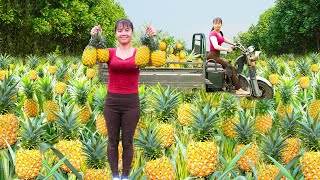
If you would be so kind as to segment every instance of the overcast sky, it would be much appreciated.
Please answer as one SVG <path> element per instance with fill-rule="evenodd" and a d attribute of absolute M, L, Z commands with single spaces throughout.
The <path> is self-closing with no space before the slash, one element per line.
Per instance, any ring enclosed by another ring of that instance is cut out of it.
<path fill-rule="evenodd" d="M 186 42 L 189 50 L 191 47 L 191 42 L 193 33 L 204 33 L 207 39 L 212 26 L 212 20 L 216 17 L 222 18 L 223 22 L 222 30 L 226 38 L 230 40 L 240 32 L 246 32 L 251 24 L 255 24 L 258 22 L 260 14 L 274 5 L 274 0 L 194 0 L 115 0 L 116 2 L 120 2 L 130 20 L 132 21 L 136 29 L 140 28 L 146 23 L 151 23 L 156 29 L 160 29 L 167 32 L 171 35 L 177 38 L 183 38 Z"/>

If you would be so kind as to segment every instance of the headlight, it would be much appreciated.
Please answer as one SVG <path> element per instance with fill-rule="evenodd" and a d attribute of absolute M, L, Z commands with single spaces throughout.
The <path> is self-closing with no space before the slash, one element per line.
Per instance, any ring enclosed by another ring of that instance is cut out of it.
<path fill-rule="evenodd" d="M 254 46 L 249 46 L 248 49 L 249 54 L 250 53 L 254 52 Z"/>

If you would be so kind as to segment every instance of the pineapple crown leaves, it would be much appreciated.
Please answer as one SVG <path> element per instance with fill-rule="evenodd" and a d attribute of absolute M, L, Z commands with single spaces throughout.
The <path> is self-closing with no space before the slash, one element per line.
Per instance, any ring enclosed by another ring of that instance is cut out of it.
<path fill-rule="evenodd" d="M 93 132 L 89 130 L 89 132 L 85 134 L 82 134 L 83 138 L 82 139 L 83 149 L 84 153 L 87 158 L 87 164 L 89 168 L 98 169 L 102 169 L 106 167 L 107 163 L 107 155 L 106 157 L 107 151 L 107 140 L 100 135 L 99 134 L 98 132 Z"/>
<path fill-rule="evenodd" d="M 301 138 L 305 144 L 306 149 L 311 151 L 315 151 L 319 152 L 320 150 L 320 121 L 318 120 L 320 116 L 319 113 L 313 120 L 312 118 L 308 113 L 307 116 L 304 120 L 305 121 L 299 121 L 300 127 L 298 128 L 300 133 Z"/>
<path fill-rule="evenodd" d="M 52 52 L 53 53 L 50 53 L 47 55 L 49 59 L 49 63 L 52 67 L 53 66 L 56 64 L 56 59 L 57 61 L 58 55 L 56 53 Z"/>
<path fill-rule="evenodd" d="M 8 61 L 10 57 L 9 55 L 5 54 L 0 54 L 0 69 L 5 70 L 7 70 L 9 68 L 8 65 Z"/>
<path fill-rule="evenodd" d="M 159 119 L 165 122 L 174 114 L 174 111 L 176 107 L 180 102 L 180 98 L 178 98 L 181 93 L 174 90 L 172 90 L 170 86 L 166 86 L 168 87 L 166 89 L 160 85 L 157 86 L 157 87 L 151 90 L 152 97 L 153 101 L 154 108 L 157 114 Z"/>
<path fill-rule="evenodd" d="M 203 109 L 199 109 L 195 107 L 191 107 L 191 113 L 192 117 L 191 124 L 191 130 L 193 135 L 193 139 L 197 141 L 201 141 L 202 142 L 210 140 L 210 138 L 214 136 L 215 132 L 215 127 L 219 119 L 217 118 L 218 111 L 214 112 L 212 108 L 210 106 L 207 102 Z"/>
<path fill-rule="evenodd" d="M 194 51 L 196 50 L 194 49 L 189 53 L 188 53 L 186 57 L 187 61 L 196 62 L 197 58 L 202 57 L 202 54 L 196 54 Z"/>
<path fill-rule="evenodd" d="M 23 92 L 25 95 L 27 99 L 32 99 L 34 94 L 36 90 L 36 86 L 35 86 L 34 82 L 29 79 L 28 76 L 24 76 L 21 81 L 22 81 L 22 88 Z"/>
<path fill-rule="evenodd" d="M 78 134 L 80 127 L 79 121 L 77 119 L 78 112 L 74 110 L 74 105 L 67 104 L 69 105 L 64 105 L 61 112 L 59 113 L 52 111 L 58 118 L 55 122 L 56 122 L 58 126 L 62 133 L 61 134 L 62 139 L 69 140 L 73 140 L 78 138 Z"/>
<path fill-rule="evenodd" d="M 218 109 L 220 109 L 220 115 L 223 117 L 231 117 L 235 115 L 239 108 L 238 105 L 237 100 L 235 96 L 230 94 L 225 94 L 220 103 Z"/>
<path fill-rule="evenodd" d="M 52 100 L 53 98 L 53 93 L 54 95 L 53 91 L 54 87 L 53 86 L 52 81 L 48 75 L 47 77 L 43 77 L 45 78 L 40 79 L 39 88 L 41 92 L 47 101 L 48 100 Z"/>
<path fill-rule="evenodd" d="M 289 115 L 286 111 L 285 113 L 286 113 L 285 117 L 282 117 L 282 121 L 281 119 L 280 124 L 278 127 L 280 127 L 280 129 L 283 135 L 287 137 L 295 137 L 296 135 L 297 129 L 299 125 L 298 121 L 302 118 L 300 113 L 299 112 L 295 112 L 294 108 L 290 114 Z"/>
<path fill-rule="evenodd" d="M 104 109 L 105 100 L 106 94 L 107 96 L 107 91 L 106 86 L 100 85 L 98 89 L 96 91 L 93 97 L 93 105 L 94 109 L 98 114 L 102 114 Z"/>
<path fill-rule="evenodd" d="M 270 71 L 271 71 L 272 74 L 276 74 L 278 71 L 278 65 L 277 61 L 273 58 L 271 58 L 267 63 Z"/>
<path fill-rule="evenodd" d="M 308 76 L 310 73 L 310 65 L 308 60 L 306 59 L 301 59 L 298 61 L 298 65 L 300 73 L 300 74 L 304 76 Z"/>
<path fill-rule="evenodd" d="M 314 98 L 320 100 L 320 74 L 319 72 L 316 78 L 315 77 L 314 90 L 313 88 L 314 92 Z"/>
<path fill-rule="evenodd" d="M 24 149 L 25 148 L 30 150 L 39 148 L 39 145 L 41 141 L 42 137 L 45 133 L 44 127 L 46 124 L 47 123 L 43 123 L 43 121 L 46 115 L 46 112 L 45 114 L 41 116 L 42 117 L 37 116 L 31 120 L 28 116 L 26 120 L 27 121 L 20 121 L 21 123 L 21 138 Z"/>
<path fill-rule="evenodd" d="M 81 106 L 86 104 L 88 100 L 89 91 L 88 84 L 85 78 L 81 78 L 83 79 L 75 80 L 71 81 L 70 84 L 69 88 L 71 97 L 74 99 L 76 104 L 81 105 Z"/>
<path fill-rule="evenodd" d="M 149 25 L 150 24 L 146 24 L 144 27 L 140 37 L 141 45 L 143 45 L 147 46 L 150 50 L 151 52 L 155 51 L 159 49 L 158 42 L 158 38 L 157 34 L 156 36 L 151 36 L 147 34 L 145 30 L 146 30 Z"/>
<path fill-rule="evenodd" d="M 297 80 L 293 79 L 284 79 L 286 78 L 282 79 L 280 84 L 279 89 L 280 98 L 281 102 L 285 105 L 289 104 L 296 99 L 299 89 L 297 83 L 298 85 Z"/>
<path fill-rule="evenodd" d="M 163 156 L 163 153 L 161 143 L 162 143 L 159 137 L 157 128 L 153 127 L 153 125 L 149 125 L 146 130 L 144 130 L 141 128 L 139 128 L 139 137 L 134 137 L 135 141 L 135 146 L 138 148 L 142 149 L 144 153 L 142 154 L 149 160 L 153 160 L 159 158 Z"/>
<path fill-rule="evenodd" d="M 17 84 L 18 86 L 19 81 L 15 82 L 12 76 L 7 77 L 9 78 L 5 77 L 4 80 L 1 82 L 0 87 L 0 114 L 6 114 L 12 111 L 15 107 L 16 106 L 14 98 L 18 93 Z"/>
<path fill-rule="evenodd" d="M 283 138 L 281 137 L 278 129 L 273 133 L 269 133 L 268 135 L 260 134 L 263 136 L 262 141 L 262 150 L 263 154 L 265 157 L 265 161 L 269 164 L 273 164 L 273 160 L 272 162 L 267 156 L 268 155 L 275 159 L 276 161 L 281 162 L 282 162 L 282 153 L 287 144 L 285 141 L 287 138 Z"/>
<path fill-rule="evenodd" d="M 262 99 L 264 100 L 257 101 L 256 104 L 256 108 L 257 114 L 262 114 L 260 115 L 269 114 L 274 114 L 275 110 L 274 112 L 274 105 L 275 105 L 273 100 L 271 99 Z"/>
<path fill-rule="evenodd" d="M 313 64 L 317 64 L 319 62 L 320 58 L 320 54 L 315 52 L 313 54 L 312 52 L 309 56 L 309 57 L 311 60 Z"/>
<path fill-rule="evenodd" d="M 140 108 L 141 114 L 144 114 L 147 107 L 147 93 L 145 85 L 144 84 L 140 86 L 139 88 L 139 92 Z"/>
<path fill-rule="evenodd" d="M 294 60 L 294 54 L 291 53 L 286 55 L 288 56 L 286 57 L 288 61 L 290 61 Z"/>
<path fill-rule="evenodd" d="M 39 61 L 40 61 L 38 56 L 34 55 L 29 55 L 27 56 L 29 67 L 30 69 L 35 70 L 37 67 L 39 63 Z"/>
<path fill-rule="evenodd" d="M 64 82 L 65 80 L 65 75 L 66 75 L 68 71 L 68 67 L 64 65 L 61 65 L 57 67 L 57 71 L 55 75 L 56 75 L 56 80 L 59 82 Z"/>
<path fill-rule="evenodd" d="M 239 112 L 239 120 L 240 120 L 238 124 L 233 122 L 232 122 L 235 126 L 234 130 L 238 135 L 237 137 L 239 144 L 245 144 L 245 145 L 250 143 L 253 142 L 254 135 L 254 131 L 253 127 L 254 125 L 254 121 L 247 115 L 242 114 L 244 113 Z"/>

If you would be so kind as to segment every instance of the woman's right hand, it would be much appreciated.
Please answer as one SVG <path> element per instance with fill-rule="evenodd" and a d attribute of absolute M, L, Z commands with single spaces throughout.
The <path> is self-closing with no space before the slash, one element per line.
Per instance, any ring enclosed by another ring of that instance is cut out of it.
<path fill-rule="evenodd" d="M 92 28 L 90 33 L 92 36 L 97 34 L 98 32 L 102 33 L 102 29 L 100 25 L 96 26 L 95 26 Z"/>
<path fill-rule="evenodd" d="M 228 48 L 227 52 L 230 53 L 234 50 L 232 48 Z"/>

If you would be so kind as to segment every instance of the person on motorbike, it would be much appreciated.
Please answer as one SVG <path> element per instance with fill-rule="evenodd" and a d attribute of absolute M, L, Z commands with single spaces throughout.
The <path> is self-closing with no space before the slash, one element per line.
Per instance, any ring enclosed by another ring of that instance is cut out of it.
<path fill-rule="evenodd" d="M 218 63 L 221 64 L 224 69 L 228 67 L 229 66 L 232 72 L 232 82 L 235 88 L 237 96 L 238 95 L 249 95 L 250 93 L 240 88 L 239 82 L 236 73 L 235 69 L 231 64 L 224 60 L 220 58 L 220 51 L 226 51 L 229 53 L 233 51 L 233 49 L 231 48 L 222 47 L 221 44 L 224 42 L 231 45 L 235 46 L 236 44 L 230 41 L 226 38 L 223 35 L 222 30 L 221 32 L 222 23 L 222 19 L 218 17 L 213 20 L 213 26 L 209 35 L 210 48 L 210 52 L 206 60 L 213 59 Z"/>

